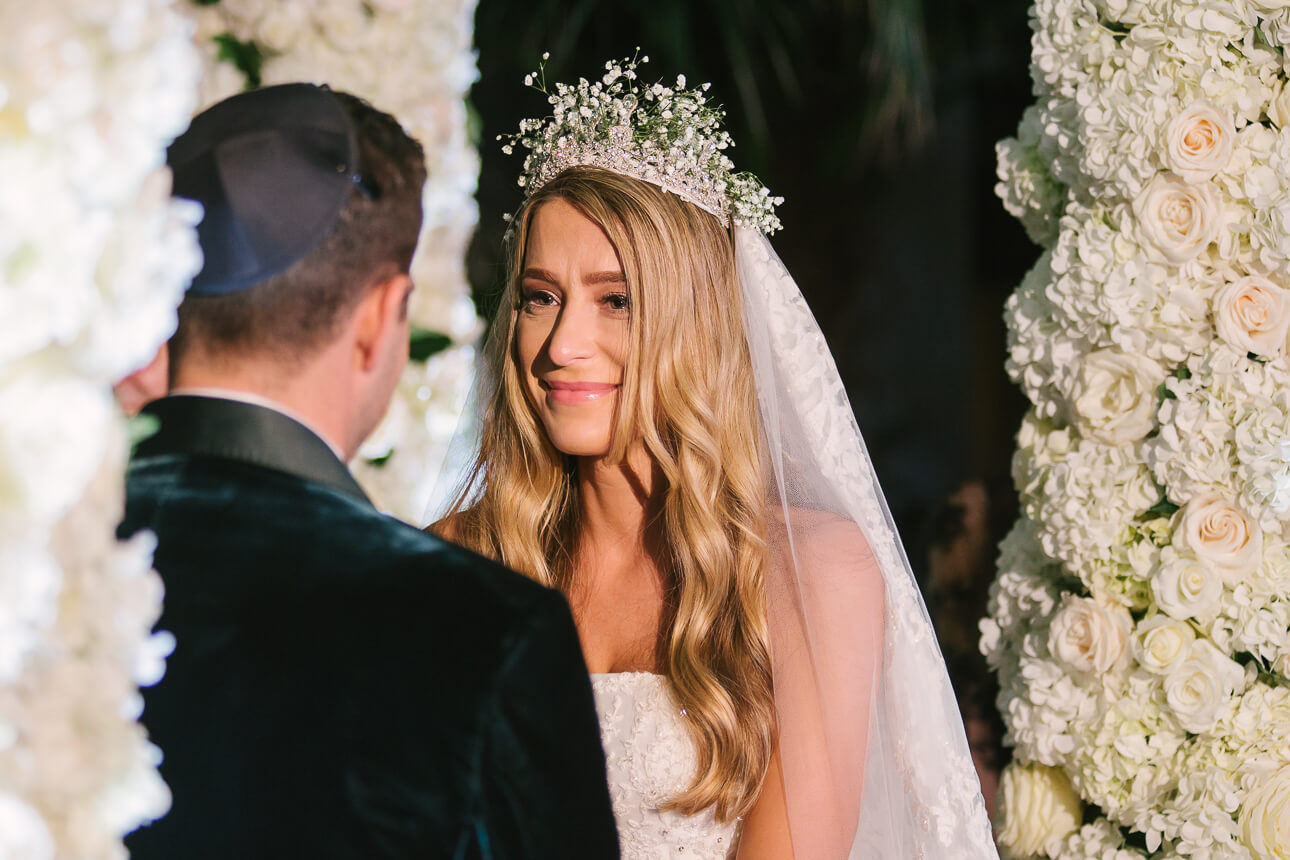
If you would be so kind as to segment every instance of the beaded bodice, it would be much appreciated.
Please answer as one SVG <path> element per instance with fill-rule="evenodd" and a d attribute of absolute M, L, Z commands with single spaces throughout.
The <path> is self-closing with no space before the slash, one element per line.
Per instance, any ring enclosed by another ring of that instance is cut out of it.
<path fill-rule="evenodd" d="M 606 759 L 608 780 L 624 860 L 726 860 L 734 856 L 736 824 L 718 824 L 711 809 L 692 816 L 659 807 L 688 787 L 694 775 L 697 757 L 684 725 L 684 712 L 672 702 L 664 676 L 647 673 L 617 673 L 591 676 Z"/>

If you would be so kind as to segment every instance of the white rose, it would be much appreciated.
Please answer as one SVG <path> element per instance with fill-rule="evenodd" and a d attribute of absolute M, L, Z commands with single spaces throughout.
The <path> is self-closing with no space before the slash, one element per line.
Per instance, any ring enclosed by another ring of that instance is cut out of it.
<path fill-rule="evenodd" d="M 1191 260 L 1201 253 L 1219 234 L 1221 223 L 1219 204 L 1214 187 L 1208 182 L 1190 184 L 1178 176 L 1161 174 L 1156 176 L 1134 201 L 1133 209 L 1145 239 L 1169 261 L 1177 264 Z"/>
<path fill-rule="evenodd" d="M 1124 651 L 1132 622 L 1129 612 L 1121 606 L 1107 607 L 1093 600 L 1068 594 L 1063 598 L 1062 605 L 1052 623 L 1049 634 L 1049 648 L 1055 658 L 1074 671 L 1080 673 L 1104 673 L 1117 663 Z"/>
<path fill-rule="evenodd" d="M 1072 398 L 1078 425 L 1083 435 L 1111 445 L 1121 445 L 1141 439 L 1152 430 L 1155 419 L 1157 394 L 1156 389 L 1166 374 L 1157 363 L 1145 357 L 1110 348 L 1093 352 L 1085 359 L 1073 387 Z"/>
<path fill-rule="evenodd" d="M 1198 640 L 1192 643 L 1188 657 L 1177 665 L 1164 679 L 1164 689 L 1167 704 L 1181 726 L 1191 733 L 1202 733 L 1213 728 L 1237 687 L 1241 685 L 1245 674 L 1243 668 L 1223 654 L 1207 640 Z"/>
<path fill-rule="evenodd" d="M 1223 591 L 1222 580 L 1209 566 L 1192 557 L 1181 554 L 1169 547 L 1162 552 L 1161 561 L 1149 580 L 1154 599 L 1161 610 L 1174 619 L 1181 620 L 1212 617 Z"/>
<path fill-rule="evenodd" d="M 1198 100 L 1190 105 L 1169 124 L 1165 136 L 1166 161 L 1173 171 L 1189 182 L 1206 181 L 1225 167 L 1233 152 L 1235 132 L 1230 114 L 1221 111 L 1208 101 Z"/>
<path fill-rule="evenodd" d="M 1209 565 L 1226 581 L 1235 584 L 1259 568 L 1261 562 L 1263 538 L 1261 529 L 1242 509 L 1216 492 L 1208 492 L 1192 498 L 1183 508 L 1179 525 L 1173 537 L 1176 545 L 1191 552 L 1195 557 Z"/>
<path fill-rule="evenodd" d="M 1243 842 L 1250 850 L 1255 860 L 1285 860 L 1290 857 L 1290 764 L 1271 776 L 1269 780 L 1249 794 L 1242 805 L 1239 816 Z"/>
<path fill-rule="evenodd" d="M 1225 286 L 1214 299 L 1214 319 L 1218 334 L 1226 342 L 1241 351 L 1271 358 L 1280 356 L 1285 348 L 1287 331 L 1290 327 L 1290 293 L 1266 278 L 1259 276 L 1247 276 Z"/>
<path fill-rule="evenodd" d="M 1190 647 L 1196 635 L 1190 626 L 1163 615 L 1156 615 L 1139 622 L 1132 641 L 1133 652 L 1139 664 L 1154 674 L 1166 674 L 1190 653 Z"/>
<path fill-rule="evenodd" d="M 1044 851 L 1046 844 L 1064 838 L 1078 829 L 1083 817 L 1082 802 L 1062 769 L 1035 764 L 1025 765 L 1014 762 L 1007 766 L 1000 777 L 998 819 L 996 826 L 998 842 L 1015 857 L 1035 857 Z"/>

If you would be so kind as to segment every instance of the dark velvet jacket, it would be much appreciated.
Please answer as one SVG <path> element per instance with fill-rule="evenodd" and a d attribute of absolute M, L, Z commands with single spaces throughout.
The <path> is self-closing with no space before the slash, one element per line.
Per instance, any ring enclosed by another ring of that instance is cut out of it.
<path fill-rule="evenodd" d="M 488 561 L 377 512 L 327 445 L 302 425 L 275 411 L 230 400 L 180 395 L 163 399 L 145 410 L 160 419 L 160 431 L 140 446 L 129 469 L 123 537 L 148 528 L 159 538 L 155 564 L 166 586 L 160 629 L 172 631 L 178 642 L 161 683 L 144 691 L 144 725 L 164 756 L 160 771 L 174 794 L 171 813 L 127 838 L 133 860 L 397 858 L 617 858 L 618 850 L 590 686 L 567 605 L 562 597 Z"/>

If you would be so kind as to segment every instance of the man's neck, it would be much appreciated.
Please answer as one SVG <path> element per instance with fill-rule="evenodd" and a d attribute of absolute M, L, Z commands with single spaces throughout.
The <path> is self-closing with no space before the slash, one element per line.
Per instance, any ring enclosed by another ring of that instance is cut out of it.
<path fill-rule="evenodd" d="M 291 386 L 272 384 L 261 378 L 247 378 L 243 375 L 193 371 L 186 368 L 175 374 L 170 393 L 218 397 L 250 403 L 275 410 L 304 425 L 326 442 L 343 462 L 348 462 L 354 452 L 348 448 L 347 428 L 338 412 L 327 407 L 329 402 L 334 403 L 339 392 L 331 391 L 332 397 L 319 396 L 310 393 L 318 386 L 312 383 L 312 377 L 319 375 L 306 370 L 302 371 Z"/>
<path fill-rule="evenodd" d="M 298 422 L 324 441 L 342 462 L 348 462 L 349 457 L 341 445 L 320 426 L 309 418 L 286 404 L 257 392 L 241 389 L 213 386 L 175 386 L 169 393 L 173 395 L 186 395 L 218 398 L 247 403 L 276 411 Z"/>

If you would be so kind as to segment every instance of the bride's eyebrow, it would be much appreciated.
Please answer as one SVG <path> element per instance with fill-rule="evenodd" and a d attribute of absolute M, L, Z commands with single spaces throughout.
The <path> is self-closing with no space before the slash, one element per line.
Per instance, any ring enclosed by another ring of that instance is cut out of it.
<path fill-rule="evenodd" d="M 625 276 L 622 271 L 614 270 L 589 273 L 583 280 L 586 285 L 626 284 Z M 544 269 L 533 267 L 529 267 L 524 269 L 521 275 L 521 280 L 534 280 L 544 282 L 553 285 L 559 285 L 559 279 L 552 273 Z"/>
<path fill-rule="evenodd" d="M 535 280 L 558 286 L 559 282 L 555 275 L 548 271 L 543 269 L 533 267 L 529 267 L 524 269 L 521 275 L 521 280 Z"/>

